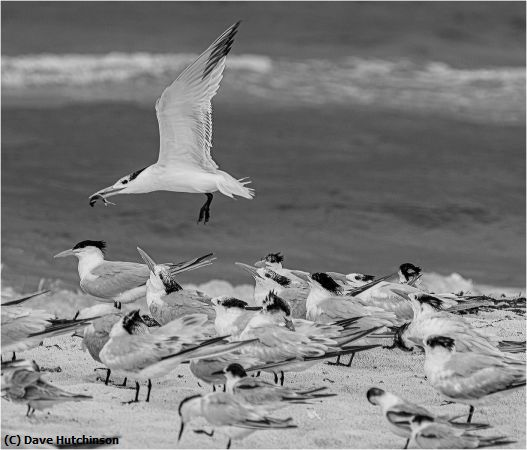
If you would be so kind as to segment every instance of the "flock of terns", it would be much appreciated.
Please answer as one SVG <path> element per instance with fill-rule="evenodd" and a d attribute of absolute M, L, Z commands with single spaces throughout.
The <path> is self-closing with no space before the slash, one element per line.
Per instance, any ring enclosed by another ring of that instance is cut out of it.
<path fill-rule="evenodd" d="M 421 269 L 410 263 L 401 264 L 397 272 L 379 277 L 357 273 L 309 272 L 284 268 L 282 255 L 271 253 L 252 265 L 236 263 L 252 275 L 255 281 L 254 297 L 250 303 L 230 296 L 210 297 L 200 291 L 185 288 L 178 282 L 182 273 L 212 264 L 215 259 L 212 254 L 179 263 L 158 263 L 138 246 L 138 251 L 145 264 L 105 260 L 105 243 L 101 241 L 83 241 L 55 257 L 77 256 L 81 289 L 101 302 L 78 312 L 73 319 L 61 318 L 26 306 L 30 299 L 47 291 L 2 303 L 2 353 L 13 352 L 13 360 L 2 362 L 2 394 L 8 400 L 28 404 L 27 415 L 61 402 L 90 400 L 89 396 L 70 393 L 45 381 L 35 361 L 16 359 L 15 353 L 35 347 L 48 337 L 72 334 L 81 337 L 83 348 L 107 369 L 106 385 L 112 373 L 135 382 L 135 396 L 129 403 L 139 402 L 140 382 L 147 382 L 146 403 L 151 399 L 152 381 L 168 374 L 180 364 L 187 364 L 191 374 L 213 388 L 212 393 L 191 395 L 179 404 L 180 427 L 178 439 L 182 437 L 186 424 L 200 416 L 229 437 L 227 447 L 257 430 L 294 428 L 293 418 L 276 418 L 273 412 L 287 405 L 315 403 L 334 396 L 323 386 L 305 390 L 284 386 L 285 374 L 305 370 L 336 357 L 330 364 L 351 366 L 354 354 L 380 347 L 393 351 L 412 352 L 425 350 L 424 371 L 429 383 L 448 401 L 470 406 L 466 423 L 458 417 L 436 416 L 424 408 L 373 386 L 366 393 L 369 402 L 380 407 L 392 431 L 420 448 L 473 448 L 513 443 L 505 436 L 480 436 L 476 430 L 490 428 L 489 424 L 472 422 L 475 405 L 495 402 L 497 397 L 525 386 L 525 361 L 515 355 L 525 353 L 525 341 L 504 341 L 481 334 L 461 314 L 483 306 L 492 308 L 493 304 L 478 297 L 459 294 L 433 294 L 419 288 Z M 141 315 L 139 309 L 121 308 L 145 297 L 149 314 Z M 274 374 L 274 384 L 259 378 L 261 372 Z M 346 364 L 339 360 L 347 355 L 351 358 Z M 224 391 L 215 391 L 222 384 Z"/>
<path fill-rule="evenodd" d="M 256 280 L 252 302 L 226 296 L 211 298 L 201 292 L 184 288 L 178 281 L 181 274 L 213 263 L 212 254 L 179 263 L 158 263 L 142 249 L 137 249 L 145 264 L 104 260 L 105 242 L 85 240 L 55 257 L 77 256 L 81 289 L 102 302 L 78 312 L 73 319 L 63 318 L 30 307 L 30 299 L 47 291 L 39 292 L 1 304 L 2 354 L 13 352 L 13 359 L 2 362 L 2 396 L 8 400 L 27 404 L 27 416 L 61 402 L 90 400 L 90 396 L 70 393 L 45 381 L 36 362 L 17 358 L 15 354 L 35 347 L 49 337 L 73 334 L 81 337 L 84 349 L 107 369 L 106 385 L 112 373 L 135 382 L 135 396 L 130 403 L 139 402 L 140 382 L 147 382 L 146 403 L 151 399 L 152 381 L 164 376 L 181 364 L 187 364 L 192 375 L 212 386 L 213 393 L 193 395 L 183 400 L 178 407 L 180 440 L 187 424 L 199 415 L 228 436 L 227 446 L 257 430 L 295 428 L 292 418 L 278 418 L 273 413 L 286 405 L 320 402 L 333 397 L 324 386 L 306 390 L 283 386 L 287 373 L 303 371 L 332 358 L 331 364 L 351 366 L 355 354 L 380 347 L 402 352 L 425 351 L 424 371 L 429 383 L 447 400 L 470 406 L 466 423 L 458 417 L 437 417 L 426 409 L 373 386 L 365 393 L 371 404 L 379 406 L 391 430 L 419 448 L 473 448 L 512 443 L 506 436 L 483 437 L 476 432 L 489 424 L 472 423 L 475 405 L 495 401 L 495 397 L 525 386 L 525 361 L 512 353 L 525 353 L 525 342 L 504 341 L 481 334 L 460 314 L 493 304 L 473 296 L 429 293 L 419 288 L 420 268 L 410 263 L 402 264 L 396 272 L 379 278 L 359 273 L 309 272 L 284 268 L 282 254 L 270 254 L 253 265 L 236 263 Z M 213 192 L 252 198 L 254 194 L 244 179 L 238 180 L 218 169 L 210 154 L 212 139 L 211 99 L 217 92 L 239 22 L 229 28 L 163 92 L 155 106 L 160 130 L 160 157 L 155 164 L 134 172 L 90 196 L 90 205 L 118 194 L 145 193 L 160 190 L 206 194 L 207 199 L 199 214 L 198 222 L 208 222 Z M 126 312 L 120 307 L 146 298 L 149 314 L 141 316 L 139 308 Z M 274 385 L 259 378 L 261 371 L 274 375 Z"/>

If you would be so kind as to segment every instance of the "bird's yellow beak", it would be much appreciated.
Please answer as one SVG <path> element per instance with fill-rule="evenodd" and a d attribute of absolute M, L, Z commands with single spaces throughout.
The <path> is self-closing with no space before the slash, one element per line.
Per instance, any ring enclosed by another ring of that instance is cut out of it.
<path fill-rule="evenodd" d="M 252 266 L 243 263 L 237 262 L 234 264 L 240 267 L 247 272 L 252 275 L 255 279 L 260 277 L 259 276 L 259 275 L 256 268 Z"/>
<path fill-rule="evenodd" d="M 113 203 L 107 201 L 106 198 L 116 194 L 121 191 L 125 189 L 125 187 L 118 187 L 110 186 L 99 191 L 93 194 L 89 198 L 89 204 L 93 207 L 97 200 L 101 199 L 106 206 Z"/>
<path fill-rule="evenodd" d="M 154 260 L 143 250 L 141 248 L 137 247 L 137 249 L 144 262 L 146 263 L 152 273 L 154 273 L 154 268 L 156 264 Z"/>

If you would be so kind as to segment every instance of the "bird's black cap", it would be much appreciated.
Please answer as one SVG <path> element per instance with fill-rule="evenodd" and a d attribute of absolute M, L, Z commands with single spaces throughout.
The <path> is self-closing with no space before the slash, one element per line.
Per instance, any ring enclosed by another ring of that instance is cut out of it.
<path fill-rule="evenodd" d="M 73 248 L 74 249 L 78 249 L 87 247 L 92 246 L 97 248 L 104 252 L 104 251 L 106 247 L 106 242 L 102 241 L 89 240 L 85 240 L 76 244 Z"/>
<path fill-rule="evenodd" d="M 284 258 L 282 254 L 281 256 L 281 252 L 276 252 L 278 253 L 270 253 L 264 258 L 265 260 L 266 261 L 270 263 L 279 263 L 283 262 Z"/>
<path fill-rule="evenodd" d="M 408 280 L 420 274 L 422 270 L 421 268 L 411 263 L 404 263 L 400 265 L 400 270 L 404 277 Z"/>
<path fill-rule="evenodd" d="M 130 334 L 134 334 L 134 329 L 138 328 L 139 324 L 144 324 L 146 325 L 142 319 L 139 313 L 139 309 L 129 312 L 123 319 L 123 328 Z"/>
<path fill-rule="evenodd" d="M 313 273 L 311 276 L 312 279 L 317 282 L 323 287 L 327 290 L 336 294 L 341 292 L 341 288 L 337 282 L 331 277 L 326 273 L 320 272 L 318 273 Z"/>
<path fill-rule="evenodd" d="M 435 348 L 436 346 L 440 346 L 445 348 L 451 351 L 454 347 L 455 346 L 455 342 L 452 338 L 444 336 L 430 336 L 426 341 L 426 345 L 430 346 L 431 348 Z"/>
<path fill-rule="evenodd" d="M 228 366 L 225 370 L 225 372 L 228 372 L 235 376 L 240 377 L 242 378 L 247 376 L 247 374 L 245 370 L 240 364 L 234 363 Z"/>
<path fill-rule="evenodd" d="M 381 389 L 375 387 L 371 387 L 367 392 L 367 397 L 368 401 L 372 404 L 377 404 L 372 401 L 374 397 L 379 397 L 383 395 L 384 395 L 385 391 Z"/>
<path fill-rule="evenodd" d="M 221 305 L 227 308 L 231 308 L 231 307 L 244 309 L 248 304 L 248 303 L 242 300 L 232 297 L 226 299 L 221 302 Z"/>
<path fill-rule="evenodd" d="M 272 291 L 271 291 L 264 300 L 263 304 L 266 311 L 283 311 L 288 317 L 291 313 L 291 309 L 285 300 L 281 298 Z"/>

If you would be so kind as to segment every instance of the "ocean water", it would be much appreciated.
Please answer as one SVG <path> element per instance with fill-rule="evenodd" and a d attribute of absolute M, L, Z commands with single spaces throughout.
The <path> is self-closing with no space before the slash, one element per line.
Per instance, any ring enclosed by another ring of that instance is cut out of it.
<path fill-rule="evenodd" d="M 30 11 L 13 4 L 2 7 L 2 280 L 5 287 L 20 292 L 33 290 L 40 284 L 74 296 L 78 285 L 75 260 L 54 260 L 51 256 L 87 238 L 108 241 L 108 259 L 140 261 L 135 248 L 138 244 L 157 259 L 178 261 L 214 251 L 219 260 L 212 266 L 186 274 L 180 282 L 200 285 L 211 280 L 222 280 L 234 289 L 252 281 L 232 263 L 252 262 L 271 251 L 283 251 L 287 266 L 312 271 L 328 270 L 380 274 L 392 272 L 400 263 L 411 261 L 447 280 L 455 273 L 476 286 L 486 285 L 525 291 L 525 65 L 523 9 L 515 5 L 439 4 L 430 9 L 402 4 L 393 7 L 357 3 L 305 4 L 288 16 L 281 11 L 297 5 L 210 3 L 206 15 L 197 4 L 109 4 L 33 5 Z M 118 206 L 89 208 L 87 196 L 125 175 L 156 161 L 158 134 L 153 104 L 164 88 L 234 17 L 246 18 L 229 59 L 222 85 L 214 101 L 214 157 L 221 167 L 238 177 L 250 176 L 257 195 L 253 201 L 214 197 L 210 225 L 195 224 L 204 196 L 160 192 L 113 198 Z"/>

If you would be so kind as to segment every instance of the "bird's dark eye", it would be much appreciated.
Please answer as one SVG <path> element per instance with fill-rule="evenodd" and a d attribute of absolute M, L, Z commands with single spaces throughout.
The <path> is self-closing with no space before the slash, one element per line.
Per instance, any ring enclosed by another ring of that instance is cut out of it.
<path fill-rule="evenodd" d="M 123 181 L 122 179 L 122 184 L 127 184 L 128 182 L 127 178 L 126 180 L 125 178 Z"/>

